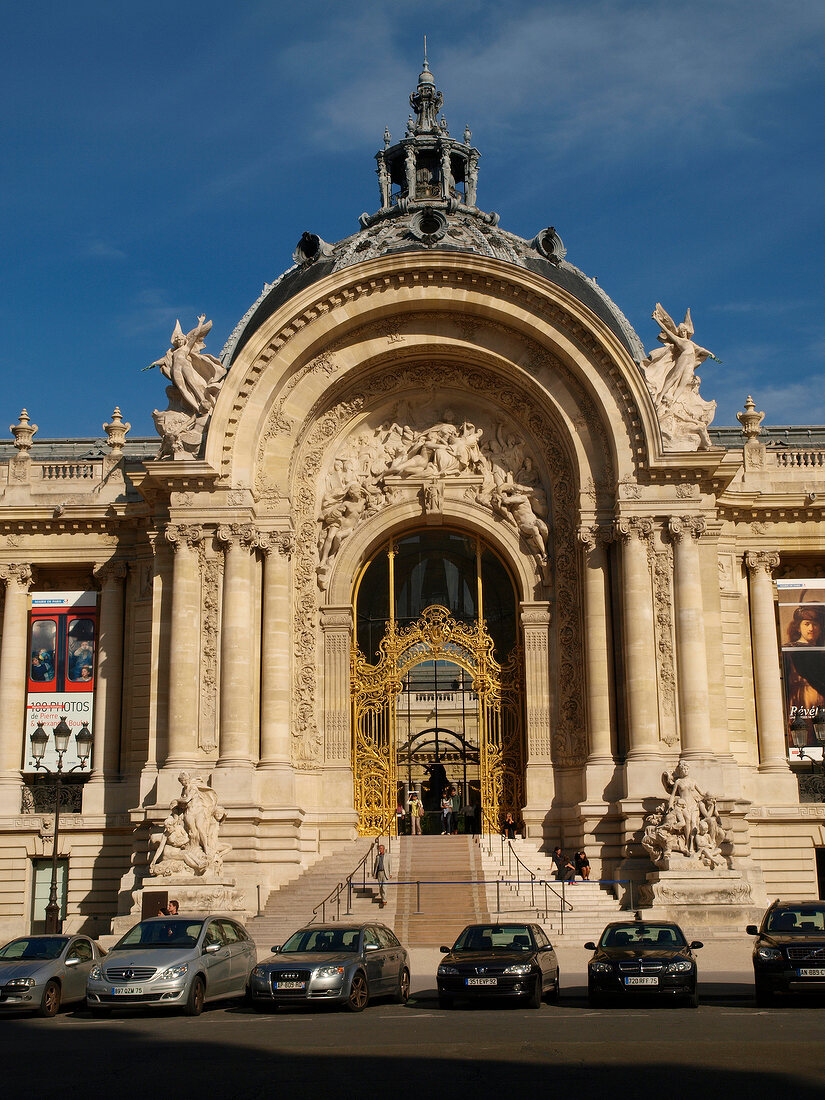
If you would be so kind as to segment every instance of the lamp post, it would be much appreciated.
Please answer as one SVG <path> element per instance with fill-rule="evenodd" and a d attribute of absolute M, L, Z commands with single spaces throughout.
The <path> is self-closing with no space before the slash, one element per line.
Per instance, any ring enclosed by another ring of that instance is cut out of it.
<path fill-rule="evenodd" d="M 45 934 L 57 934 L 61 931 L 60 908 L 57 898 L 57 870 L 59 843 L 60 799 L 62 786 L 63 758 L 69 746 L 71 731 L 65 719 L 61 719 L 53 731 L 57 762 L 56 770 L 52 771 L 42 763 L 48 743 L 48 736 L 40 722 L 30 736 L 34 767 L 56 777 L 55 788 L 55 816 L 50 890 L 48 903 L 45 910 Z M 85 769 L 91 750 L 93 738 L 85 722 L 76 735 L 77 754 L 79 763 L 72 768 L 66 769 L 67 773 Z"/>

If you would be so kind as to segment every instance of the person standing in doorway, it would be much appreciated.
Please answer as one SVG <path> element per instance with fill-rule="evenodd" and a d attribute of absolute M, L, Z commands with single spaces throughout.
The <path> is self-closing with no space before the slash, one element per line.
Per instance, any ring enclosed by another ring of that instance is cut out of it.
<path fill-rule="evenodd" d="M 442 835 L 449 835 L 451 831 L 452 803 L 450 788 L 445 788 L 441 802 L 442 826 Z"/>
<path fill-rule="evenodd" d="M 451 804 L 451 817 L 450 822 L 451 828 L 450 830 L 452 834 L 458 834 L 458 821 L 461 808 L 461 797 L 457 794 L 456 787 L 452 786 L 450 790 Z"/>
<path fill-rule="evenodd" d="M 385 883 L 391 876 L 391 867 L 389 854 L 387 853 L 384 845 L 380 843 L 374 864 L 373 874 L 378 884 L 379 892 L 379 907 L 384 908 L 386 904 Z"/>
<path fill-rule="evenodd" d="M 410 821 L 410 835 L 421 835 L 422 831 L 421 821 L 424 811 L 417 792 L 413 791 L 410 795 L 409 805 Z"/>

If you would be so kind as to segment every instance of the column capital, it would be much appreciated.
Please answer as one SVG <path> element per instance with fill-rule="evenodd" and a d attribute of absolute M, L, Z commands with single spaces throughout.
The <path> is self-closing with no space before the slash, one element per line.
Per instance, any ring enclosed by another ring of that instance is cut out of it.
<path fill-rule="evenodd" d="M 282 556 L 287 559 L 291 559 L 296 547 L 296 540 L 294 534 L 290 532 L 269 532 L 261 535 L 261 540 L 260 547 L 267 556 L 276 551 Z"/>
<path fill-rule="evenodd" d="M 232 523 L 219 525 L 216 532 L 216 537 L 219 542 L 224 544 L 227 549 L 237 545 L 248 550 L 259 548 L 265 550 L 270 548 L 270 539 L 268 535 L 259 531 L 253 524 Z"/>
<path fill-rule="evenodd" d="M 27 590 L 32 583 L 33 577 L 32 570 L 30 565 L 26 563 L 2 563 L 0 566 L 0 580 L 6 581 L 7 585 L 15 584 Z"/>
<path fill-rule="evenodd" d="M 745 565 L 751 575 L 756 575 L 760 572 L 766 573 L 769 577 L 778 566 L 780 562 L 780 556 L 778 552 L 774 551 L 753 551 L 747 550 L 744 556 Z"/>
<path fill-rule="evenodd" d="M 97 564 L 93 567 L 93 575 L 101 588 L 106 586 L 116 584 L 124 580 L 127 574 L 127 563 L 121 560 L 112 559 L 106 562 Z"/>
<path fill-rule="evenodd" d="M 707 527 L 704 517 L 698 516 L 684 515 L 686 516 L 671 516 L 667 522 L 667 532 L 671 542 L 676 543 L 686 540 L 698 540 L 704 533 Z"/>
<path fill-rule="evenodd" d="M 599 546 L 603 547 L 615 540 L 615 534 L 611 524 L 583 524 L 578 528 L 576 537 L 587 553 L 591 553 Z"/>
<path fill-rule="evenodd" d="M 614 534 L 617 539 L 630 540 L 635 538 L 644 543 L 652 537 L 654 527 L 653 522 L 649 517 L 637 517 L 625 516 L 615 520 L 613 528 Z"/>
<path fill-rule="evenodd" d="M 203 540 L 203 528 L 198 525 L 188 525 L 168 524 L 163 535 L 176 551 L 186 548 L 192 549 Z"/>
<path fill-rule="evenodd" d="M 521 621 L 525 629 L 533 627 L 547 629 L 551 622 L 551 612 L 549 603 L 545 601 L 538 602 L 523 602 L 520 604 L 521 616 Z"/>

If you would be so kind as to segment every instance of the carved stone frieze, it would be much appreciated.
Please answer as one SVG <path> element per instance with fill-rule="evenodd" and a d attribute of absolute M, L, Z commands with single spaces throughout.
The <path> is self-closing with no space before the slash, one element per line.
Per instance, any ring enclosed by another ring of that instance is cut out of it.
<path fill-rule="evenodd" d="M 217 722 L 217 707 L 220 595 L 222 587 L 222 561 L 220 556 L 208 556 L 204 553 L 201 560 L 202 596 L 200 679 L 200 698 L 198 735 L 199 747 L 206 753 L 213 753 L 218 748 Z"/>
<path fill-rule="evenodd" d="M 663 714 L 668 720 L 661 723 L 662 740 L 671 747 L 679 743 L 675 725 L 676 698 L 674 636 L 672 601 L 672 553 L 667 546 L 662 549 L 651 552 L 650 559 L 653 572 L 653 586 L 656 639 L 657 673 L 660 700 Z"/>

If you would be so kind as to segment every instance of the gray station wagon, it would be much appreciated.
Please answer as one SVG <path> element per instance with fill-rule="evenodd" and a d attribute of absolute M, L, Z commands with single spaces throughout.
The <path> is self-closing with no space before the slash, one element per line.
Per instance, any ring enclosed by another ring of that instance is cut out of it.
<path fill-rule="evenodd" d="M 256 949 L 246 930 L 237 921 L 223 916 L 180 916 L 145 919 L 130 930 L 111 950 L 105 960 L 91 970 L 86 990 L 87 1006 L 94 1015 L 108 1014 L 113 1008 L 143 1006 L 179 1008 L 189 1015 L 199 1015 L 207 1001 L 243 996 L 246 991 L 250 972 L 256 961 Z"/>
<path fill-rule="evenodd" d="M 410 975 L 408 955 L 392 931 L 384 925 L 371 924 L 341 924 L 308 926 L 294 933 L 283 946 L 274 947 L 272 956 L 253 969 L 250 984 L 253 1007 L 260 1011 L 269 1006 L 305 1004 L 309 1002 L 339 1003 L 355 1013 L 364 1010 L 371 998 L 389 995 L 398 1003 L 405 1003 L 409 997 Z"/>

